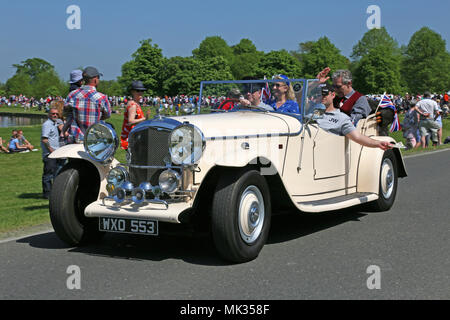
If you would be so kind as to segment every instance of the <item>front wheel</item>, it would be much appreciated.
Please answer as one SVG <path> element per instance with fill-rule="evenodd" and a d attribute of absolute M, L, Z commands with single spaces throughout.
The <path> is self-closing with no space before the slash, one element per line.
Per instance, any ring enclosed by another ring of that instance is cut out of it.
<path fill-rule="evenodd" d="M 99 240 L 104 235 L 98 229 L 98 219 L 84 217 L 84 209 L 91 203 L 96 201 L 98 193 L 98 185 L 92 181 L 93 177 L 89 175 L 87 169 L 80 166 L 72 166 L 67 168 L 55 178 L 50 197 L 49 205 L 51 222 L 58 237 L 67 244 L 72 246 L 76 246 L 85 244 Z"/>
<path fill-rule="evenodd" d="M 392 206 L 394 202 L 396 196 L 398 181 L 398 174 L 396 158 L 392 150 L 387 150 L 384 154 L 382 159 L 380 168 L 379 187 L 379 199 L 369 204 L 369 208 L 375 211 L 381 212 L 389 210 Z"/>
<path fill-rule="evenodd" d="M 271 218 L 271 205 L 269 188 L 265 179 L 258 172 L 254 170 L 243 172 L 234 171 L 230 170 L 222 174 L 214 194 L 212 210 L 212 233 L 214 242 L 217 249 L 222 257 L 227 260 L 240 263 L 249 261 L 256 258 L 267 240 Z"/>

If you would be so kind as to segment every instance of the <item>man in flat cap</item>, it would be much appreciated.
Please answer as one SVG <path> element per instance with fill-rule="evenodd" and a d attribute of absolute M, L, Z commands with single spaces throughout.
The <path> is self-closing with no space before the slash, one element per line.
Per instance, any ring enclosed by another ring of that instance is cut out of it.
<path fill-rule="evenodd" d="M 88 67 L 84 69 L 82 74 L 84 85 L 78 89 L 70 92 L 66 100 L 66 106 L 71 106 L 73 119 L 71 126 L 71 134 L 75 140 L 75 142 L 82 142 L 84 138 L 84 133 L 90 125 L 97 123 L 110 117 L 111 113 L 111 107 L 109 102 L 107 96 L 97 91 L 96 88 L 99 84 L 101 73 L 94 67 Z"/>

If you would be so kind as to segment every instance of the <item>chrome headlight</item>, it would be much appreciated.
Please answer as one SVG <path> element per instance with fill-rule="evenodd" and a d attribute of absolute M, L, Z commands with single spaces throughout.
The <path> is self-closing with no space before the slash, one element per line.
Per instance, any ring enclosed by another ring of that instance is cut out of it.
<path fill-rule="evenodd" d="M 105 162 L 113 156 L 119 144 L 119 141 L 116 133 L 112 127 L 108 124 L 97 123 L 90 126 L 87 130 L 84 137 L 84 146 L 85 150 L 88 154 L 93 160 L 101 162 Z"/>
<path fill-rule="evenodd" d="M 179 174 L 173 170 L 168 169 L 162 172 L 159 177 L 159 185 L 161 189 L 162 192 L 168 193 L 172 193 L 178 190 L 179 187 L 181 183 L 181 178 Z"/>
<path fill-rule="evenodd" d="M 206 143 L 202 132 L 196 127 L 192 125 L 188 124 L 183 124 L 173 130 L 169 137 L 169 151 L 173 162 L 178 165 L 191 165 L 197 163 L 200 159 L 203 153 Z"/>

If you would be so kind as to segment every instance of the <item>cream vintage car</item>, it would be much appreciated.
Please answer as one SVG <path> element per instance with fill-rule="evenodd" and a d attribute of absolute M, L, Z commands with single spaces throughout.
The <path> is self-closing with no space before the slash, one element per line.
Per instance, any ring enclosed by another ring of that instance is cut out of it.
<path fill-rule="evenodd" d="M 100 239 L 105 232 L 113 232 L 156 236 L 171 224 L 183 225 L 199 231 L 209 231 L 217 250 L 224 259 L 235 262 L 244 262 L 256 258 L 267 240 L 272 215 L 286 208 L 303 213 L 320 213 L 365 204 L 377 211 L 390 210 L 396 196 L 398 177 L 406 177 L 406 172 L 400 151 L 396 148 L 385 151 L 361 146 L 344 137 L 323 131 L 315 122 L 324 106 L 315 102 L 318 82 L 314 80 L 291 79 L 300 108 L 300 114 L 279 113 L 255 107 L 236 107 L 230 112 L 210 110 L 201 103 L 207 99 L 199 99 L 198 113 L 171 117 L 158 116 L 138 125 L 131 131 L 126 163 L 119 163 L 114 157 L 118 144 L 117 133 L 107 124 L 95 124 L 87 130 L 84 143 L 64 146 L 51 154 L 51 158 L 68 158 L 68 163 L 55 179 L 50 199 L 50 217 L 56 234 L 67 244 L 77 246 Z M 253 85 L 262 81 L 206 81 L 201 84 L 200 97 L 225 95 L 230 89 L 244 91 L 244 86 Z M 375 139 L 395 142 L 391 137 L 379 136 L 376 119 L 372 115 L 358 123 L 358 130 Z M 268 88 L 273 80 L 264 80 Z"/>

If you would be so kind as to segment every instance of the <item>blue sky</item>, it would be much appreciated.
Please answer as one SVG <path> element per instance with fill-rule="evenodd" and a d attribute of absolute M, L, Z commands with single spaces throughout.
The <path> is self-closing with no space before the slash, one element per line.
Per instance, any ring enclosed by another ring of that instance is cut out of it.
<path fill-rule="evenodd" d="M 383 0 L 333 0 L 310 1 L 296 0 L 277 1 L 258 0 L 184 0 L 130 0 L 126 1 L 86 0 L 7 0 L 0 2 L 0 82 L 4 82 L 16 72 L 12 65 L 33 57 L 41 58 L 53 64 L 61 77 L 66 81 L 72 69 L 81 66 L 94 65 L 103 73 L 105 79 L 115 79 L 121 72 L 121 65 L 130 59 L 133 52 L 138 48 L 140 40 L 151 38 L 163 51 L 164 56 L 189 56 L 205 37 L 218 35 L 225 39 L 230 46 L 245 38 L 251 39 L 258 49 L 266 52 L 279 49 L 296 50 L 300 42 L 314 41 L 325 35 L 347 56 L 351 54 L 352 48 L 367 30 L 366 22 L 370 15 L 365 12 L 370 5 L 378 5 L 381 10 L 381 24 L 400 45 L 407 44 L 412 34 L 425 25 L 439 33 L 447 43 L 447 51 L 450 47 L 450 0 Z M 81 10 L 81 30 L 69 30 L 65 24 L 70 15 L 65 12 L 69 5 L 78 5 Z"/>

